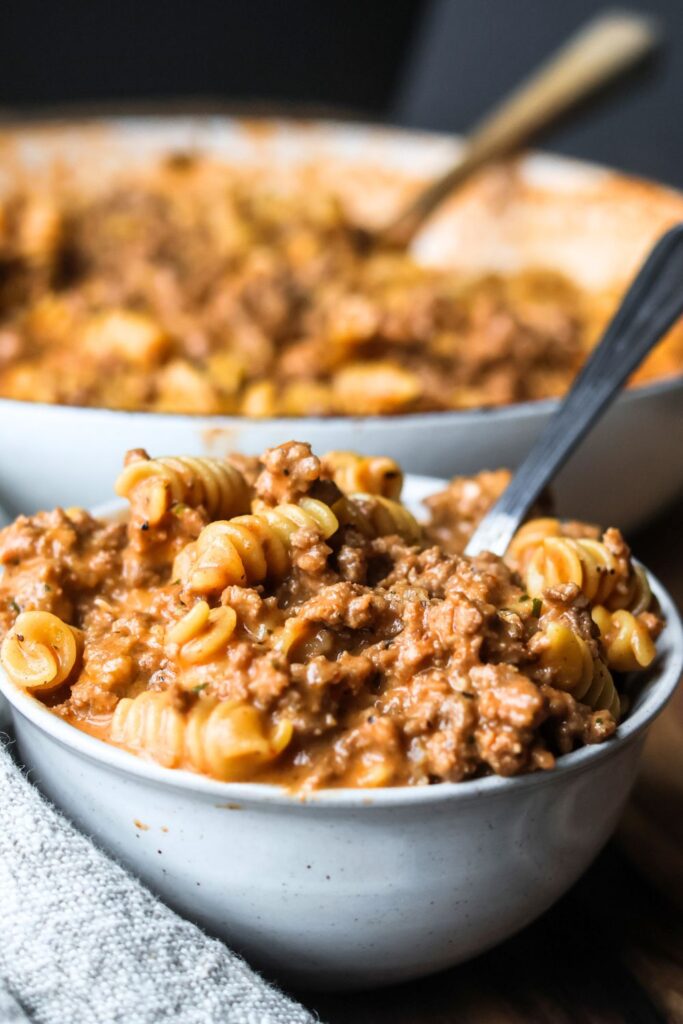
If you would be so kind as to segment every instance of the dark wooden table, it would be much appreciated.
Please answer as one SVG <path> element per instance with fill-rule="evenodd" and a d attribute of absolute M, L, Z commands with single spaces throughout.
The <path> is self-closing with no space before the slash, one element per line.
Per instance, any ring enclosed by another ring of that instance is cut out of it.
<path fill-rule="evenodd" d="M 416 983 L 354 995 L 298 994 L 306 1005 L 318 1012 L 324 1024 L 663 1024 L 683 1024 L 683 687 L 662 724 L 667 747 L 663 755 L 659 735 L 651 737 L 644 775 L 631 810 L 638 809 L 635 828 L 630 817 L 628 830 L 622 829 L 594 865 L 559 904 L 520 935 L 473 962 Z M 683 501 L 633 541 L 635 553 L 654 571 L 683 608 Z M 651 755 L 656 745 L 660 756 Z"/>

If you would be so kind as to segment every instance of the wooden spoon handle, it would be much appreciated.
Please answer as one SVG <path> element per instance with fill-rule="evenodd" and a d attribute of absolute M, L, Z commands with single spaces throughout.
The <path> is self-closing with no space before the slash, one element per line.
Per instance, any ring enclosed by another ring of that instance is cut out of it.
<path fill-rule="evenodd" d="M 627 12 L 611 11 L 591 21 L 477 125 L 466 140 L 458 160 L 449 170 L 425 189 L 379 234 L 390 244 L 406 245 L 426 218 L 452 190 L 484 164 L 508 154 L 579 101 L 637 63 L 656 46 L 659 36 L 655 19 Z"/>

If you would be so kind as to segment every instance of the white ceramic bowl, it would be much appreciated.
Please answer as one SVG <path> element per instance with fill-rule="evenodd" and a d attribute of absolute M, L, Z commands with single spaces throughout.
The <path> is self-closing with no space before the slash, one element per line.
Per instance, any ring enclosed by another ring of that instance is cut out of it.
<path fill-rule="evenodd" d="M 552 905 L 585 869 L 613 831 L 634 780 L 647 728 L 671 696 L 683 667 L 683 628 L 671 599 L 655 580 L 650 581 L 667 620 L 658 659 L 615 739 L 562 757 L 553 771 L 510 779 L 494 777 L 457 784 L 375 790 L 331 790 L 318 792 L 305 801 L 276 787 L 246 783 L 223 783 L 148 763 L 75 730 L 0 676 L 0 688 L 9 702 L 20 755 L 37 784 L 68 816 L 180 912 L 238 948 L 251 962 L 298 986 L 342 989 L 404 981 L 456 964 L 509 937 Z M 414 501 L 433 490 L 434 481 L 410 481 L 408 496 Z"/>
<path fill-rule="evenodd" d="M 366 453 L 393 455 L 410 471 L 443 475 L 518 464 L 556 406 L 555 402 L 526 403 L 497 409 L 408 416 L 250 421 L 241 417 L 195 417 L 67 408 L 0 400 L 0 502 L 13 513 L 75 502 L 91 505 L 107 499 L 126 447 L 146 446 L 152 454 L 220 453 L 237 449 L 253 454 L 289 438 L 309 440 L 316 450 L 351 447 Z M 87 187 L 122 169 L 144 165 L 161 153 L 180 148 L 198 148 L 240 163 L 276 168 L 284 177 L 301 165 L 315 165 L 317 177 L 341 191 L 352 208 L 368 223 L 382 224 L 404 196 L 451 161 L 459 143 L 443 136 L 347 124 L 270 121 L 255 122 L 216 117 L 134 118 L 10 127 L 0 131 L 0 192 L 17 174 L 28 173 L 38 183 L 56 164 Z M 422 262 L 476 271 L 544 266 L 562 271 L 588 288 L 623 287 L 656 235 L 683 215 L 683 195 L 654 184 L 634 180 L 601 168 L 551 156 L 531 156 L 506 169 L 486 172 L 439 213 L 416 241 L 415 253 Z M 673 499 L 683 485 L 679 452 L 683 447 L 683 375 L 624 395 L 561 474 L 557 484 L 560 514 L 611 523 L 630 531 Z"/>

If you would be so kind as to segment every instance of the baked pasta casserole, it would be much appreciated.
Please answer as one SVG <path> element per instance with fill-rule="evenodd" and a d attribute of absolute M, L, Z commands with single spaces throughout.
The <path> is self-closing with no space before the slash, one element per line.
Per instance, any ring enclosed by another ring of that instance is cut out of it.
<path fill-rule="evenodd" d="M 115 488 L 130 506 L 125 521 L 99 520 L 78 507 L 19 518 L 0 533 L 0 661 L 8 678 L 74 726 L 166 767 L 187 769 L 219 779 L 272 781 L 295 788 L 417 785 L 551 769 L 557 757 L 579 746 L 608 740 L 628 706 L 627 677 L 651 665 L 662 624 L 643 570 L 634 564 L 621 533 L 542 516 L 523 525 L 503 560 L 489 553 L 470 559 L 460 554 L 475 524 L 510 479 L 504 470 L 455 481 L 428 501 L 429 518 L 423 526 L 400 501 L 402 472 L 394 460 L 333 451 L 318 458 L 305 443 L 288 442 L 256 458 L 149 457 L 142 449 L 129 452 Z"/>
<path fill-rule="evenodd" d="M 590 294 L 559 274 L 541 269 L 507 275 L 467 276 L 461 272 L 423 268 L 406 252 L 360 252 L 354 229 L 338 198 L 324 189 L 282 184 L 199 155 L 177 155 L 86 194 L 56 180 L 54 186 L 18 186 L 0 202 L 0 397 L 39 402 L 191 414 L 239 414 L 247 417 L 392 414 L 492 406 L 563 394 L 617 303 L 617 294 Z M 680 371 L 683 366 L 681 331 L 664 342 L 638 373 L 639 381 Z"/>

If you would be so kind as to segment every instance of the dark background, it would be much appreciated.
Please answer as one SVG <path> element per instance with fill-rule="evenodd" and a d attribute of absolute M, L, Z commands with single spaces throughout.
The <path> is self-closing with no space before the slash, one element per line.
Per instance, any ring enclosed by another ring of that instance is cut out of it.
<path fill-rule="evenodd" d="M 465 129 L 492 102 L 602 5 L 596 0 L 268 0 L 119 0 L 4 0 L 0 9 L 0 108 L 10 112 L 67 103 L 156 100 L 182 96 L 265 106 L 290 104 L 374 119 L 453 131 Z M 683 185 L 683 0 L 637 0 L 629 6 L 661 17 L 666 41 L 663 53 L 618 87 L 550 133 L 543 143 L 548 148 L 601 161 Z"/>
<path fill-rule="evenodd" d="M 0 106 L 7 114 L 37 111 L 48 105 L 113 101 L 117 105 L 184 97 L 243 105 L 304 104 L 321 111 L 451 131 L 462 131 L 574 29 L 603 6 L 596 0 L 217 0 L 136 0 L 0 0 Z M 581 1021 L 663 1024 L 681 989 L 681 921 L 668 896 L 661 900 L 623 862 L 612 846 L 572 893 L 523 935 L 471 964 L 411 986 L 361 996 L 315 997 L 306 1002 L 333 1024 L 408 1024 L 450 1021 L 542 1022 Z M 551 149 L 607 163 L 683 186 L 683 0 L 636 0 L 628 6 L 661 17 L 667 44 L 659 57 L 548 135 L 543 144 Z M 639 540 L 641 556 L 670 584 L 680 531 L 680 510 Z"/>

